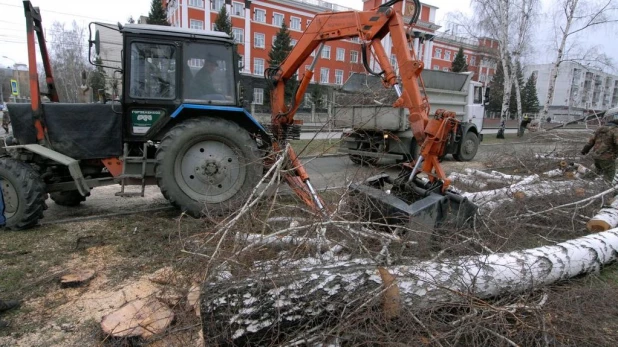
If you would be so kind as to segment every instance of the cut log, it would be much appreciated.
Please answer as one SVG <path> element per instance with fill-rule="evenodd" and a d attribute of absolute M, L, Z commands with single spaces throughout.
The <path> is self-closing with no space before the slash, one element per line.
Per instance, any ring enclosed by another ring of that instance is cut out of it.
<path fill-rule="evenodd" d="M 618 226 L 618 199 L 615 199 L 610 205 L 609 207 L 603 208 L 586 224 L 588 230 L 592 232 L 596 232 L 605 231 Z"/>
<path fill-rule="evenodd" d="M 153 298 L 148 299 L 141 299 L 129 302 L 118 310 L 104 317 L 101 322 L 101 327 L 104 333 L 113 337 L 141 337 L 146 339 L 156 334 L 164 332 L 174 319 L 174 313 L 164 304 Z"/>
<path fill-rule="evenodd" d="M 538 196 L 553 193 L 560 189 L 570 188 L 574 186 L 574 183 L 570 181 L 551 181 L 547 182 L 543 182 L 527 185 L 516 184 L 508 187 L 493 190 L 461 194 L 477 205 L 482 205 L 496 200 L 500 200 L 512 197 L 516 193 L 521 191 L 527 196 Z"/>
<path fill-rule="evenodd" d="M 316 329 L 324 329 L 347 319 L 355 312 L 359 312 L 365 308 L 380 306 L 386 280 L 380 275 L 377 264 L 365 259 L 335 263 L 326 266 L 295 269 L 280 269 L 276 273 L 271 269 L 263 269 L 251 277 L 236 281 L 231 280 L 204 284 L 201 298 L 202 324 L 206 345 L 276 345 L 300 336 L 305 336 Z M 554 245 L 507 253 L 460 257 L 435 261 L 427 261 L 383 268 L 396 279 L 399 302 L 407 311 L 437 303 L 451 303 L 470 300 L 471 296 L 485 299 L 502 295 L 527 291 L 565 279 L 598 270 L 602 265 L 615 261 L 618 254 L 618 228 Z"/>
<path fill-rule="evenodd" d="M 88 282 L 94 277 L 95 271 L 91 269 L 82 269 L 63 276 L 62 276 L 60 280 L 61 286 L 65 287 L 78 286 Z"/>
<path fill-rule="evenodd" d="M 487 184 L 481 181 L 475 177 L 458 173 L 452 172 L 447 178 L 455 183 L 462 183 L 479 189 L 483 189 L 487 187 Z"/>

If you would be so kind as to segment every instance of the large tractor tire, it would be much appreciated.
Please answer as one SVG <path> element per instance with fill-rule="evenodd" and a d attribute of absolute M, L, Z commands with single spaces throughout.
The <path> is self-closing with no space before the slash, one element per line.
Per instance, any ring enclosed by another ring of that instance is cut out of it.
<path fill-rule="evenodd" d="M 10 229 L 17 230 L 27 229 L 36 225 L 41 218 L 46 207 L 45 201 L 47 197 L 46 189 L 45 185 L 40 176 L 31 166 L 23 162 L 10 158 L 0 158 L 0 175 L 5 207 L 6 227 Z"/>
<path fill-rule="evenodd" d="M 50 193 L 50 197 L 57 205 L 70 207 L 74 207 L 80 205 L 80 203 L 86 201 L 86 197 L 81 195 L 78 190 L 73 190 L 69 191 L 65 191 L 57 192 Z"/>
<path fill-rule="evenodd" d="M 176 207 L 196 218 L 205 215 L 221 215 L 237 209 L 248 197 L 263 175 L 263 164 L 256 144 L 247 131 L 233 122 L 216 118 L 196 118 L 186 120 L 175 126 L 164 136 L 156 153 L 155 175 L 162 194 Z"/>
<path fill-rule="evenodd" d="M 479 140 L 478 136 L 474 133 L 469 130 L 464 136 L 461 143 L 459 148 L 456 153 L 452 154 L 456 161 L 471 161 L 475 156 L 478 150 L 479 146 Z"/>

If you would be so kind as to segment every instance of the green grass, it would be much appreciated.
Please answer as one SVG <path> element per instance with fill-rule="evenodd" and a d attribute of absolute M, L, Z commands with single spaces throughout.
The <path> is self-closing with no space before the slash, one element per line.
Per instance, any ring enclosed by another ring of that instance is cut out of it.
<path fill-rule="evenodd" d="M 297 155 L 302 156 L 313 156 L 327 154 L 336 154 L 339 147 L 340 140 L 336 139 L 327 140 L 321 139 L 319 140 L 298 140 L 290 141 L 290 143 Z"/>

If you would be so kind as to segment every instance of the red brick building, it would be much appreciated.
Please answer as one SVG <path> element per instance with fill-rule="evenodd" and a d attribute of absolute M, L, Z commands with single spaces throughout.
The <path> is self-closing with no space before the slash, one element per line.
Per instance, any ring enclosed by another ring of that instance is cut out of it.
<path fill-rule="evenodd" d="M 260 77 L 268 66 L 268 53 L 283 22 L 287 24 L 294 44 L 301 36 L 315 14 L 327 11 L 345 11 L 353 9 L 319 0 L 161 0 L 166 4 L 168 12 L 168 21 L 174 26 L 185 28 L 212 30 L 219 10 L 224 6 L 230 15 L 235 39 L 238 43 L 238 51 L 242 58 L 242 75 Z M 469 70 L 475 73 L 475 80 L 485 81 L 494 73 L 495 65 L 487 63 L 487 48 L 496 48 L 497 42 L 487 39 L 473 41 L 435 32 L 441 27 L 434 23 L 437 7 L 422 4 L 420 17 L 414 31 L 415 36 L 414 47 L 420 59 L 424 60 L 425 68 L 440 69 L 449 69 L 459 47 L 463 47 L 469 66 Z M 330 41 L 324 48 L 314 71 L 314 81 L 324 85 L 342 85 L 352 72 L 364 72 L 360 52 L 360 40 Z M 383 0 L 363 0 L 363 10 L 368 10 L 382 4 Z M 263 90 L 258 86 L 253 91 L 254 103 L 259 104 L 263 103 Z M 409 8 L 405 1 L 395 4 L 395 9 L 400 11 L 405 8 L 403 16 L 407 18 Z M 383 42 L 388 54 L 392 51 L 392 44 L 387 36 Z M 299 71 L 300 77 L 311 62 L 311 57 Z"/>

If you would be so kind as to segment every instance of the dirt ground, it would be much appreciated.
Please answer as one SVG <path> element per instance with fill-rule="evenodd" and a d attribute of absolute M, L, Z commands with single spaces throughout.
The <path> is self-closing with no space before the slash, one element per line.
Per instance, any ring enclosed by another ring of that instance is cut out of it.
<path fill-rule="evenodd" d="M 180 215 L 176 210 L 166 208 L 166 202 L 152 191 L 150 211 L 124 215 L 119 214 L 103 219 L 66 221 L 62 223 L 47 224 L 27 231 L 0 231 L 0 299 L 22 299 L 22 305 L 19 309 L 3 313 L 0 319 L 10 322 L 10 328 L 0 329 L 0 346 L 83 346 L 106 345 L 200 346 L 200 321 L 187 296 L 200 280 L 207 258 L 193 253 L 194 245 L 207 235 L 213 224 L 212 220 L 199 220 Z M 550 296 L 548 307 L 555 308 L 547 314 L 556 314 L 554 328 L 573 333 L 572 341 L 580 341 L 576 335 L 587 329 L 604 333 L 605 337 L 592 340 L 597 345 L 612 345 L 618 338 L 618 266 L 610 266 L 595 274 L 556 285 L 546 289 Z M 175 315 L 174 322 L 165 334 L 155 336 L 147 341 L 114 339 L 103 335 L 99 324 L 102 318 L 134 299 L 154 296 L 169 304 Z M 509 238 L 528 238 L 531 247 L 548 238 L 555 242 L 587 234 L 585 227 L 579 225 L 562 234 L 554 232 L 536 233 L 533 229 L 518 235 L 509 234 Z M 482 160 L 469 163 L 451 163 L 448 171 L 460 171 L 465 168 L 492 169 L 505 166 L 505 155 L 490 151 Z M 82 269 L 93 269 L 96 276 L 86 284 L 64 288 L 59 281 L 61 276 Z M 507 169 L 511 173 L 523 173 L 555 166 L 557 162 L 548 163 L 519 162 L 514 156 Z M 114 202 L 89 200 L 89 209 L 80 210 L 79 214 L 62 216 L 56 220 L 87 216 L 97 210 L 101 212 Z M 540 143 L 551 145 L 557 141 L 555 137 L 547 136 L 540 138 L 532 134 L 523 140 L 531 146 Z M 581 146 L 584 135 L 559 138 L 562 144 L 572 143 L 574 148 Z M 561 345 L 579 345 L 568 343 Z"/>

